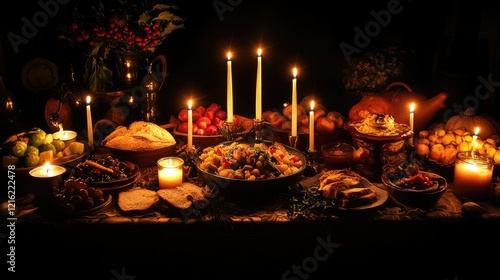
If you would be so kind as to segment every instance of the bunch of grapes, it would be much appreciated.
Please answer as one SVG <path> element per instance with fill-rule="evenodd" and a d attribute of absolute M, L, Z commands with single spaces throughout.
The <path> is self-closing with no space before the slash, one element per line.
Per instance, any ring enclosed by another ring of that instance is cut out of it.
<path fill-rule="evenodd" d="M 116 174 L 120 174 L 119 179 L 124 179 L 129 177 L 132 175 L 132 171 L 129 165 L 124 162 L 117 159 L 111 156 L 106 156 L 108 157 L 97 159 L 92 159 L 97 163 L 114 171 L 114 174 L 111 174 L 95 167 L 89 165 L 84 162 L 81 162 L 72 169 L 70 174 L 70 178 L 86 183 L 99 182 L 108 182 L 118 179 Z"/>
<path fill-rule="evenodd" d="M 69 179 L 64 182 L 64 186 L 53 193 L 51 204 L 56 211 L 60 211 L 69 216 L 71 216 L 80 211 L 85 211 L 105 203 L 105 197 L 103 191 L 93 187 L 89 187 L 86 183 L 72 179 Z"/>

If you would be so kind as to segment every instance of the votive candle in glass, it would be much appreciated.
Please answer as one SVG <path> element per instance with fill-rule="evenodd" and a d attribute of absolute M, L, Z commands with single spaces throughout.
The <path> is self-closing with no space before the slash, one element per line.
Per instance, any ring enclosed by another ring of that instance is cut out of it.
<path fill-rule="evenodd" d="M 183 159 L 176 157 L 165 157 L 157 160 L 158 172 L 158 179 L 160 188 L 173 188 L 178 186 L 182 184 L 183 180 L 183 167 L 184 163 Z"/>
<path fill-rule="evenodd" d="M 453 191 L 456 195 L 472 199 L 483 200 L 488 199 L 490 192 L 494 165 L 494 161 L 485 156 L 478 155 L 474 156 L 473 152 L 462 152 L 457 153 L 454 172 Z"/>

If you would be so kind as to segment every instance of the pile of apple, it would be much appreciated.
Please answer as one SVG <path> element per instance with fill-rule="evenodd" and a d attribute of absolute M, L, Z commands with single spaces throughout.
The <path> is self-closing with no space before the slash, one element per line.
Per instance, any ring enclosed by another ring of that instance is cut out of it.
<path fill-rule="evenodd" d="M 206 136 L 211 135 L 218 135 L 223 121 L 227 119 L 227 113 L 223 110 L 221 110 L 221 106 L 213 102 L 210 106 L 206 107 L 201 105 L 196 108 L 192 113 L 193 125 L 192 129 L 193 135 L 202 135 Z M 178 118 L 180 122 L 177 127 L 177 131 L 184 133 L 188 133 L 188 109 L 182 109 L 178 114 Z"/>
<path fill-rule="evenodd" d="M 325 106 L 319 103 L 315 103 L 314 108 L 314 132 L 323 133 L 327 133 L 342 128 L 346 119 L 342 114 L 336 111 L 328 111 Z M 284 131 L 291 131 L 291 124 L 292 106 L 287 104 L 282 110 L 282 112 L 270 111 L 266 111 L 262 113 L 262 118 L 274 127 Z M 310 133 L 309 128 L 309 114 L 311 101 L 314 100 L 312 96 L 305 96 L 297 106 L 297 126 L 298 124 L 297 132 L 306 134 Z"/>

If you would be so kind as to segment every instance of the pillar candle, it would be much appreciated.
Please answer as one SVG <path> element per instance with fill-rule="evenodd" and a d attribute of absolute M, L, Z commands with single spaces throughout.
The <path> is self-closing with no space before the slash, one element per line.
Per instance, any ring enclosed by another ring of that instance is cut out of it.
<path fill-rule="evenodd" d="M 183 181 L 183 166 L 184 162 L 181 158 L 173 157 L 167 157 L 159 159 L 157 164 L 158 166 L 158 179 L 160 188 L 172 188 L 181 185 Z"/>
<path fill-rule="evenodd" d="M 189 100 L 188 103 L 188 128 L 187 145 L 187 149 L 191 149 L 192 147 L 193 130 L 193 126 L 192 107 L 192 100 Z"/>
<path fill-rule="evenodd" d="M 297 74 L 297 70 L 295 67 L 293 70 L 292 90 L 292 105 L 291 128 L 291 136 L 297 136 L 297 88 L 296 90 L 297 82 L 296 76 Z"/>
<path fill-rule="evenodd" d="M 493 174 L 494 162 L 490 159 L 486 157 L 480 157 L 468 156 L 467 153 L 459 153 L 455 162 L 453 189 L 454 193 L 460 196 L 463 196 L 474 199 L 488 199 L 490 191 L 492 178 Z"/>
<path fill-rule="evenodd" d="M 256 119 L 259 120 L 261 119 L 262 109 L 262 66 L 261 49 L 258 50 L 257 66 L 257 70 L 256 89 Z"/>
<path fill-rule="evenodd" d="M 412 132 L 414 129 L 414 112 L 415 104 L 412 102 L 410 105 L 409 123 L 410 129 Z M 413 137 L 409 139 L 409 144 L 412 145 L 413 145 Z"/>
<path fill-rule="evenodd" d="M 227 122 L 233 122 L 233 97 L 232 78 L 232 71 L 231 58 L 231 54 L 232 53 L 228 52 L 227 57 L 228 58 L 227 65 Z"/>
<path fill-rule="evenodd" d="M 88 95 L 86 99 L 87 103 L 86 109 L 87 117 L 87 123 L 88 141 L 90 146 L 93 146 L 93 127 L 91 111 L 90 102 L 91 98 Z"/>
<path fill-rule="evenodd" d="M 309 115 L 309 151 L 311 151 L 311 152 L 315 150 L 314 141 L 315 141 L 314 136 L 314 108 L 315 102 L 313 101 L 311 101 L 311 109 Z"/>

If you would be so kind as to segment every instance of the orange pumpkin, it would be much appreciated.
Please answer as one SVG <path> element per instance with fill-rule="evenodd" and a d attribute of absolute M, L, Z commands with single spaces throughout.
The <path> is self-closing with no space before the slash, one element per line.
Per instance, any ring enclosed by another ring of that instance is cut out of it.
<path fill-rule="evenodd" d="M 360 121 L 373 113 L 390 114 L 391 112 L 391 103 L 385 98 L 378 95 L 367 95 L 362 98 L 359 102 L 352 106 L 349 112 L 348 117 L 351 122 Z"/>
<path fill-rule="evenodd" d="M 476 115 L 474 110 L 471 106 L 463 112 L 452 117 L 446 122 L 445 127 L 445 131 L 452 131 L 455 129 L 462 127 L 466 128 L 470 133 L 474 133 L 476 127 L 479 127 L 479 131 L 478 136 L 482 139 L 486 139 L 493 135 L 498 135 L 500 131 L 500 123 L 494 118 L 490 116 L 484 115 Z"/>

